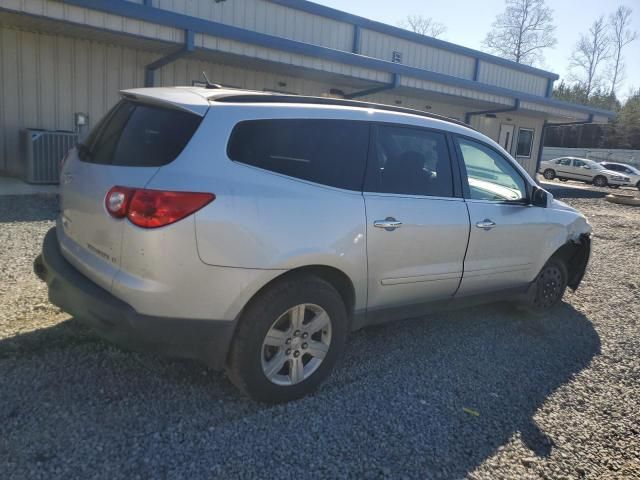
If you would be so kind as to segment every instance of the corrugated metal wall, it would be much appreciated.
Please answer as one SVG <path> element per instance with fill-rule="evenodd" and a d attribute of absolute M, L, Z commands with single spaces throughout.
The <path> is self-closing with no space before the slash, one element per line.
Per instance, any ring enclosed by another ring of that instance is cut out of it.
<path fill-rule="evenodd" d="M 0 27 L 0 134 L 0 169 L 12 174 L 17 174 L 16 164 L 19 157 L 19 132 L 20 128 L 74 129 L 74 112 L 87 112 L 93 121 L 103 115 L 109 107 L 117 101 L 119 89 L 144 85 L 144 66 L 153 60 L 154 54 L 118 46 L 60 36 L 38 34 L 4 27 Z"/>
<path fill-rule="evenodd" d="M 409 41 L 396 37 L 365 29 L 362 28 L 360 50 L 361 55 L 373 57 L 388 61 L 392 61 L 393 50 L 402 53 L 402 63 L 414 67 L 467 79 L 473 79 L 475 59 L 471 57 L 454 53 Z"/>
<path fill-rule="evenodd" d="M 541 96 L 545 96 L 547 85 L 547 78 L 516 70 L 502 66 L 485 62 L 481 62 L 478 80 L 481 82 L 513 90 Z"/>
<path fill-rule="evenodd" d="M 157 53 L 94 41 L 62 36 L 36 33 L 0 26 L 0 148 L 0 171 L 16 176 L 20 159 L 19 133 L 22 128 L 36 128 L 70 130 L 74 129 L 74 112 L 89 113 L 90 124 L 94 124 L 117 100 L 119 90 L 144 86 L 145 66 L 159 57 Z M 156 86 L 189 85 L 205 71 L 212 81 L 239 87 L 260 90 L 264 89 L 311 95 L 321 95 L 337 85 L 323 83 L 302 77 L 245 69 L 203 61 L 196 58 L 186 57 L 156 71 Z"/>
<path fill-rule="evenodd" d="M 236 26 L 268 34 L 340 50 L 350 50 L 353 42 L 353 28 L 350 24 L 329 19 L 261 0 L 237 0 L 221 2 L 216 2 L 212 0 L 153 0 L 153 5 L 156 7 L 204 19 Z"/>

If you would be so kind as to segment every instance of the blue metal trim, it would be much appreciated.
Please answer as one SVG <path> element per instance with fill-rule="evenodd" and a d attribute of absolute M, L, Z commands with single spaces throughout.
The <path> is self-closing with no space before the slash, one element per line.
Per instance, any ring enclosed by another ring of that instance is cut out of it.
<path fill-rule="evenodd" d="M 185 30 L 184 34 L 185 36 L 185 42 L 183 47 L 149 64 L 145 68 L 145 87 L 153 87 L 155 82 L 155 70 L 159 69 L 166 65 L 175 61 L 194 51 L 195 47 L 195 33 L 191 30 Z"/>
<path fill-rule="evenodd" d="M 501 113 L 515 111 L 519 110 L 520 106 L 520 99 L 516 98 L 513 106 L 504 108 L 496 109 L 481 111 L 469 112 L 465 113 L 465 123 L 470 125 L 471 120 L 471 116 Z"/>
<path fill-rule="evenodd" d="M 554 81 L 550 78 L 548 78 L 547 81 L 546 96 L 547 98 L 551 98 L 553 93 L 553 87 Z"/>
<path fill-rule="evenodd" d="M 476 57 L 475 60 L 473 78 L 473 80 L 477 82 L 479 80 L 480 66 L 480 59 Z"/>
<path fill-rule="evenodd" d="M 481 59 L 490 63 L 506 66 L 513 69 L 542 76 L 556 80 L 560 77 L 554 73 L 514 62 L 466 47 L 419 34 L 397 27 L 389 25 L 308 1 L 300 0 L 266 0 L 273 3 L 338 21 L 350 23 L 377 32 L 398 37 L 414 42 Z"/>
<path fill-rule="evenodd" d="M 144 5 L 149 7 L 153 7 L 153 0 L 144 0 L 143 3 Z"/>
<path fill-rule="evenodd" d="M 352 52 L 356 54 L 360 54 L 361 36 L 361 29 L 359 25 L 354 25 L 354 30 L 353 41 Z"/>
<path fill-rule="evenodd" d="M 352 99 L 374 94 L 384 91 L 393 89 L 398 87 L 400 83 L 399 77 L 398 73 L 393 75 L 393 80 L 390 84 L 384 85 L 361 91 L 348 94 L 344 96 L 347 99 Z"/>
<path fill-rule="evenodd" d="M 486 84 L 405 65 L 343 51 L 274 36 L 202 19 L 157 8 L 152 8 L 124 0 L 60 0 L 65 3 L 158 24 L 192 31 L 268 48 L 300 54 L 354 66 L 396 74 L 497 95 L 514 98 L 581 112 L 601 114 L 613 118 L 616 113 L 608 111 L 561 101 Z"/>

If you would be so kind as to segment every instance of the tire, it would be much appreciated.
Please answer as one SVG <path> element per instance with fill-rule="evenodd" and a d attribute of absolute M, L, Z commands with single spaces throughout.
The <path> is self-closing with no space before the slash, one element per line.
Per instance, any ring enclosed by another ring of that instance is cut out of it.
<path fill-rule="evenodd" d="M 593 180 L 593 185 L 599 187 L 606 187 L 608 184 L 607 178 L 601 175 L 597 175 Z"/>
<path fill-rule="evenodd" d="M 550 169 L 546 169 L 543 174 L 544 178 L 548 180 L 553 180 L 556 176 L 556 174 L 554 170 L 549 168 Z"/>
<path fill-rule="evenodd" d="M 566 182 L 569 180 L 566 178 L 560 178 L 558 179 L 562 182 Z"/>
<path fill-rule="evenodd" d="M 543 313 L 550 310 L 560 303 L 567 287 L 568 279 L 568 271 L 565 262 L 561 259 L 557 257 L 552 257 L 543 267 L 534 281 L 526 302 L 524 306 L 529 312 L 537 314 Z"/>
<path fill-rule="evenodd" d="M 348 333 L 348 315 L 342 297 L 331 284 L 315 275 L 289 277 L 269 287 L 250 302 L 241 317 L 228 357 L 227 374 L 234 385 L 251 398 L 260 402 L 273 403 L 286 402 L 300 398 L 314 391 L 329 375 L 344 348 Z M 321 330 L 312 331 L 316 325 L 325 325 Z"/>
<path fill-rule="evenodd" d="M 617 185 L 610 185 L 610 188 L 614 189 L 618 189 L 620 187 Z"/>

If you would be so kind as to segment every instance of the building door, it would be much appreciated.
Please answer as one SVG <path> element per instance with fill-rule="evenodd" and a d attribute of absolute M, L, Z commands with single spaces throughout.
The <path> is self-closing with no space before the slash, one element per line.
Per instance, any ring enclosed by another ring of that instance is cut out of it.
<path fill-rule="evenodd" d="M 507 152 L 511 153 L 511 148 L 513 141 L 514 131 L 515 129 L 514 125 L 505 124 L 501 124 L 499 138 L 498 142 Z"/>

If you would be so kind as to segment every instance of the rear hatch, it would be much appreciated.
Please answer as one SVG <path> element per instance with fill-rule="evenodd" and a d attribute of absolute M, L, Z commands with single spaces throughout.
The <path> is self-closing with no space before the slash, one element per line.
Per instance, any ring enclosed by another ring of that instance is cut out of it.
<path fill-rule="evenodd" d="M 105 198 L 110 189 L 115 186 L 143 188 L 161 167 L 173 161 L 187 144 L 197 129 L 206 109 L 192 109 L 172 103 L 164 102 L 156 96 L 130 94 L 122 100 L 98 123 L 85 140 L 69 153 L 61 171 L 60 197 L 61 201 L 61 213 L 58 226 L 58 238 L 65 257 L 84 274 L 103 288 L 110 289 L 113 278 L 119 269 L 122 250 L 123 220 L 114 218 L 106 211 Z"/>

